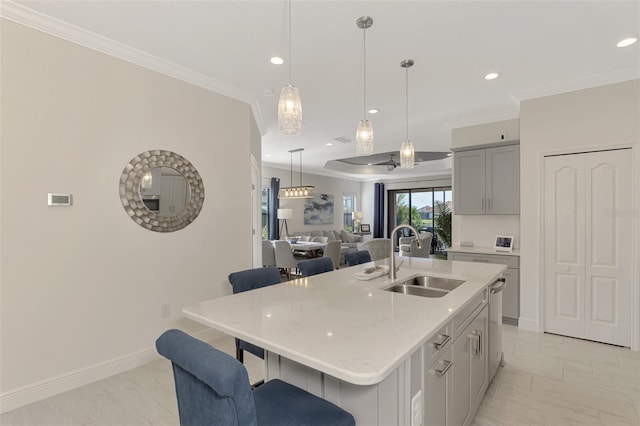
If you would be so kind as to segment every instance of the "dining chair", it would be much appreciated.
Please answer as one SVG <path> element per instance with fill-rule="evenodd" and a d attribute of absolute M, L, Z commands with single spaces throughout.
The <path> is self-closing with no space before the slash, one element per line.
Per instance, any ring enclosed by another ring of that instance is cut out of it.
<path fill-rule="evenodd" d="M 235 294 L 267 286 L 281 283 L 281 276 L 278 268 L 274 266 L 259 268 L 240 271 L 229 274 L 228 279 L 232 287 L 233 293 Z M 260 358 L 264 359 L 264 349 L 237 338 L 235 339 L 236 349 L 236 358 L 239 362 L 243 362 L 245 350 Z"/>
<path fill-rule="evenodd" d="M 341 250 L 342 242 L 337 240 L 333 240 L 328 242 L 324 250 L 323 256 L 331 258 L 333 265 L 333 269 L 338 269 L 340 265 Z"/>
<path fill-rule="evenodd" d="M 352 266 L 360 264 L 369 262 L 371 261 L 371 257 L 369 252 L 365 250 L 353 252 L 345 255 L 345 261 L 348 266 Z"/>
<path fill-rule="evenodd" d="M 370 253 L 372 261 L 384 259 L 389 257 L 391 250 L 391 240 L 387 238 L 376 238 L 369 240 L 362 243 L 362 248 L 366 250 Z"/>
<path fill-rule="evenodd" d="M 263 266 L 276 266 L 275 254 L 275 250 L 273 245 L 271 241 L 267 240 L 262 240 L 262 262 Z"/>
<path fill-rule="evenodd" d="M 399 253 L 401 256 L 418 257 L 429 257 L 430 253 L 431 245 L 433 234 L 429 232 L 418 234 L 421 244 L 421 248 L 418 248 L 416 238 L 415 236 L 405 237 L 399 237 Z"/>
<path fill-rule="evenodd" d="M 333 271 L 333 260 L 329 257 L 320 257 L 311 259 L 298 262 L 298 268 L 302 276 L 302 277 L 306 277 L 323 273 Z"/>
<path fill-rule="evenodd" d="M 291 245 L 286 241 L 279 240 L 275 242 L 275 250 L 276 266 L 283 269 L 286 273 L 287 279 L 291 279 L 291 273 L 292 269 L 297 269 L 298 265 L 298 261 L 293 254 Z"/>
<path fill-rule="evenodd" d="M 281 425 L 305 425 L 316 426 L 327 425 L 350 426 L 355 425 L 355 419 L 350 413 L 325 400 L 278 379 L 273 379 L 252 390 L 250 385 L 246 368 L 231 356 L 179 330 L 173 329 L 164 332 L 155 342 L 158 353 L 170 360 L 172 364 L 178 407 L 180 426 L 216 426 L 239 425 L 258 426 Z"/>

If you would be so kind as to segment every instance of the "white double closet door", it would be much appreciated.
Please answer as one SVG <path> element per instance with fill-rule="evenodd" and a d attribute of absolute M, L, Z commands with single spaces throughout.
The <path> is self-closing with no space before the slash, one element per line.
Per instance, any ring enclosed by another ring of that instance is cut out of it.
<path fill-rule="evenodd" d="M 632 256 L 632 196 L 631 149 L 616 150 L 546 157 L 544 161 L 544 329 L 548 332 L 630 347 L 631 291 L 633 273 Z"/>

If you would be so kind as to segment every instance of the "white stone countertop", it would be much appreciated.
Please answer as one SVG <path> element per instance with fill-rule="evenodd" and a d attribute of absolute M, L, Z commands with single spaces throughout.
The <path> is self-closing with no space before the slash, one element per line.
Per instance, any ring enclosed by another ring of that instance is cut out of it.
<path fill-rule="evenodd" d="M 448 252 L 466 253 L 473 254 L 486 254 L 508 256 L 520 256 L 520 251 L 515 249 L 511 251 L 496 251 L 493 247 L 471 246 L 473 247 L 454 246 L 445 250 Z"/>
<path fill-rule="evenodd" d="M 359 385 L 367 385 L 379 383 L 434 334 L 476 295 L 500 276 L 507 266 L 501 265 L 400 257 L 396 263 L 404 262 L 398 272 L 397 282 L 419 274 L 460 279 L 467 282 L 441 298 L 428 298 L 383 291 L 393 283 L 387 275 L 366 281 L 356 280 L 354 273 L 363 271 L 365 266 L 372 266 L 373 262 L 241 293 L 204 301 L 184 308 L 182 312 L 187 318 L 255 344 L 267 350 L 342 380 Z M 387 259 L 377 264 L 386 264 Z"/>

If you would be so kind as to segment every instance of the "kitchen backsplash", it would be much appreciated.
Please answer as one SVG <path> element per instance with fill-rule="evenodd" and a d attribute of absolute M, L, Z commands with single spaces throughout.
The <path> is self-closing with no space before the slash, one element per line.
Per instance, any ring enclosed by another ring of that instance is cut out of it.
<path fill-rule="evenodd" d="M 520 215 L 453 215 L 452 232 L 452 240 L 454 246 L 459 246 L 462 241 L 472 241 L 474 246 L 493 247 L 496 235 L 506 235 L 514 237 L 514 248 L 519 250 L 520 244 Z"/>

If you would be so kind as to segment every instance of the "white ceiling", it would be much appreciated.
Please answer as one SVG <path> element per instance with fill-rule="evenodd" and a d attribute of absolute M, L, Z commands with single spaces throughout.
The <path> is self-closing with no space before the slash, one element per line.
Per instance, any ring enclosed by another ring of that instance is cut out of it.
<path fill-rule="evenodd" d="M 304 148 L 303 163 L 305 172 L 373 179 L 381 176 L 343 173 L 324 169 L 325 162 L 354 155 L 354 146 L 333 141 L 337 137 L 354 138 L 355 130 L 363 114 L 362 55 L 362 30 L 356 27 L 357 18 L 369 14 L 375 22 L 367 32 L 367 108 L 378 108 L 381 113 L 370 116 L 375 132 L 375 153 L 398 150 L 405 137 L 405 72 L 399 62 L 410 58 L 416 62 L 409 72 L 409 133 L 417 151 L 448 151 L 451 128 L 518 117 L 520 100 L 640 77 L 639 44 L 626 48 L 614 47 L 621 38 L 640 35 L 640 1 L 342 1 L 292 1 L 292 83 L 301 90 L 304 115 L 302 133 L 298 136 L 281 136 L 277 129 L 277 102 L 280 88 L 288 82 L 288 63 L 277 67 L 268 61 L 275 54 L 287 58 L 287 1 L 62 1 L 13 1 L 13 7 L 26 7 L 117 42 L 143 52 L 182 67 L 185 72 L 210 80 L 226 94 L 253 104 L 263 132 L 263 164 L 289 169 L 291 149 Z M 393 171 L 393 176 L 437 174 L 451 170 L 448 158 L 416 167 L 413 172 Z M 487 82 L 482 77 L 491 70 L 501 73 L 500 78 Z M 294 170 L 299 166 L 295 157 Z"/>

